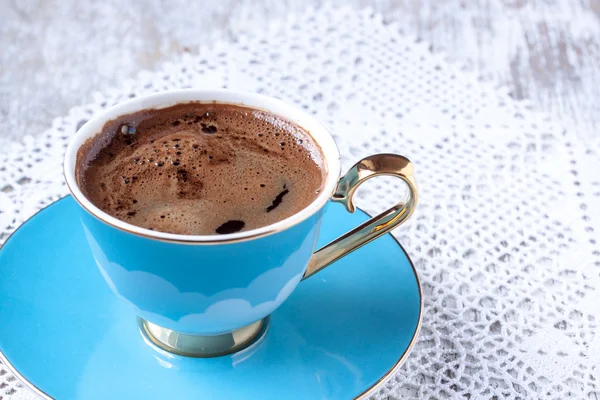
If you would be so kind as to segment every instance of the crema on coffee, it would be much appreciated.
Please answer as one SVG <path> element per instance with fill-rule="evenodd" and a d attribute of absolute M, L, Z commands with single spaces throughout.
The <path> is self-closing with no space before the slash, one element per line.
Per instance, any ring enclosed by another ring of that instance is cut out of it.
<path fill-rule="evenodd" d="M 86 142 L 78 151 L 76 174 L 79 186 L 87 198 L 97 207 L 118 219 L 147 229 L 178 234 L 200 235 L 223 234 L 253 229 L 269 225 L 293 215 L 308 206 L 318 195 L 325 180 L 324 159 L 320 149 L 307 131 L 290 121 L 265 111 L 229 104 L 192 102 L 159 109 L 149 109 L 122 116 L 105 124 L 101 132 Z"/>

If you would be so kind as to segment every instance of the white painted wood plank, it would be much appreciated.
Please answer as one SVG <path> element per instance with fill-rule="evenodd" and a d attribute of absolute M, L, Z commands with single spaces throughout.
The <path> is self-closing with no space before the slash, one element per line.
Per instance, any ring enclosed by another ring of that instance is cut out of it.
<path fill-rule="evenodd" d="M 96 2 L 94 6 L 73 0 L 57 1 L 32 0 L 26 1 L 0 0 L 0 14 L 4 23 L 0 25 L 0 115 L 3 121 L 0 138 L 13 139 L 28 134 L 37 134 L 51 123 L 52 118 L 65 114 L 70 107 L 88 101 L 93 92 L 116 86 L 142 69 L 152 69 L 156 64 L 176 57 L 184 51 L 195 52 L 196 45 L 209 41 L 211 37 L 231 38 L 232 25 L 237 26 L 242 21 L 254 21 L 254 26 L 261 26 L 267 18 L 283 18 L 289 11 L 300 11 L 309 4 L 317 6 L 322 2 L 297 0 L 277 1 L 224 0 L 217 2 L 158 1 L 140 2 L 134 1 Z M 382 13 L 387 21 L 397 21 L 401 31 L 432 44 L 432 50 L 446 53 L 450 59 L 463 65 L 483 78 L 506 85 L 515 98 L 531 100 L 538 109 L 548 112 L 569 125 L 576 125 L 583 137 L 597 135 L 600 121 L 600 0 L 364 0 L 335 1 L 360 8 L 370 6 Z"/>

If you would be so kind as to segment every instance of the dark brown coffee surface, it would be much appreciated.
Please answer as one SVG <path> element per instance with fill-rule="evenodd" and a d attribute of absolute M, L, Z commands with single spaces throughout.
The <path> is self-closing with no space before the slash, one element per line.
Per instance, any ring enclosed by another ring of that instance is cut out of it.
<path fill-rule="evenodd" d="M 318 195 L 324 180 L 323 163 L 321 151 L 307 132 L 291 122 L 270 113 L 249 108 L 224 104 L 188 103 L 162 109 L 150 109 L 120 117 L 105 124 L 101 133 L 84 144 L 78 152 L 76 177 L 83 193 L 93 204 L 114 217 L 144 228 L 171 233 L 203 235 L 222 234 L 254 229 L 274 223 L 292 215 L 309 205 Z"/>

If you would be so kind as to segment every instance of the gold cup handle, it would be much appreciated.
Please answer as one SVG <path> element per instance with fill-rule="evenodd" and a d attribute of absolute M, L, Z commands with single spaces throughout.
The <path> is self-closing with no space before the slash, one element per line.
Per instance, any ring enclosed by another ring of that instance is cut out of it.
<path fill-rule="evenodd" d="M 356 164 L 340 179 L 331 200 L 343 204 L 349 212 L 354 212 L 353 196 L 358 187 L 365 181 L 375 176 L 386 175 L 398 177 L 408 185 L 408 197 L 382 213 L 374 217 L 319 249 L 314 254 L 302 279 L 308 278 L 344 256 L 386 233 L 407 220 L 415 210 L 418 198 L 418 193 L 414 176 L 414 169 L 412 163 L 405 157 L 394 154 L 377 154 L 366 157 Z"/>

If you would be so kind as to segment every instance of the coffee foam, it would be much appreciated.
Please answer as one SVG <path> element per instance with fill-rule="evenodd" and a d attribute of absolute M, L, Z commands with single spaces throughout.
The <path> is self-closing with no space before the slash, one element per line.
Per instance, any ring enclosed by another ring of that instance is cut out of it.
<path fill-rule="evenodd" d="M 182 234 L 212 234 L 254 229 L 271 224 L 295 214 L 310 204 L 318 195 L 324 182 L 323 161 L 320 149 L 306 131 L 289 121 L 264 111 L 224 104 L 189 103 L 158 110 L 151 109 L 127 115 L 106 123 L 101 133 L 84 144 L 78 153 L 76 177 L 84 195 L 95 205 L 112 216 L 132 224 L 157 231 Z"/>

